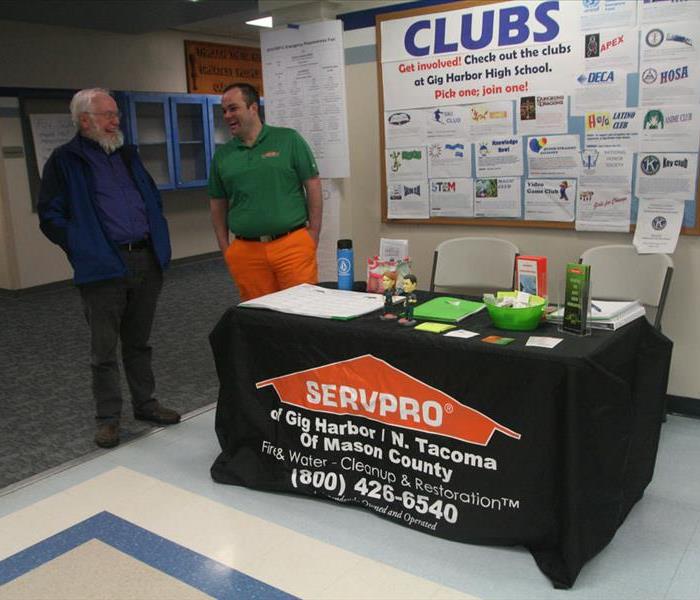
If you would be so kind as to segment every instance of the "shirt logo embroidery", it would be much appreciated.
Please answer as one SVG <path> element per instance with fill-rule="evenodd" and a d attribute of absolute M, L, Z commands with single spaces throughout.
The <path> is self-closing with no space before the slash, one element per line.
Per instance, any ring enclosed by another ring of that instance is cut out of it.
<path fill-rule="evenodd" d="M 262 158 L 268 158 L 277 157 L 279 156 L 279 152 L 277 151 L 269 151 L 262 154 Z"/>

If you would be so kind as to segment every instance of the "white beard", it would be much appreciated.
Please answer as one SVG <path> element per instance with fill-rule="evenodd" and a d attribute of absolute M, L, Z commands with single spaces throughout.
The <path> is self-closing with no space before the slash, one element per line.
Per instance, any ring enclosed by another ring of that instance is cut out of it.
<path fill-rule="evenodd" d="M 110 154 L 123 146 L 124 142 L 123 132 L 119 131 L 114 134 L 102 134 L 93 138 L 101 147 L 106 153 Z"/>
<path fill-rule="evenodd" d="M 93 122 L 92 125 L 88 130 L 82 131 L 84 136 L 98 143 L 103 150 L 107 153 L 110 154 L 123 146 L 124 142 L 124 136 L 122 131 L 120 130 L 113 134 L 109 134 L 104 132 L 98 131 L 96 126 Z"/>

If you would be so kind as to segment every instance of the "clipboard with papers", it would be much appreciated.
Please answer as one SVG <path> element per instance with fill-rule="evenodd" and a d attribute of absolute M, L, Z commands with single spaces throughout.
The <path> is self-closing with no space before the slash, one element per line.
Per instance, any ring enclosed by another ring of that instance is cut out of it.
<path fill-rule="evenodd" d="M 591 300 L 591 311 L 589 315 L 589 323 L 592 329 L 615 330 L 641 317 L 644 317 L 646 313 L 645 308 L 637 301 L 613 301 Z M 561 322 L 564 311 L 563 307 L 547 316 L 548 320 L 555 322 Z"/>

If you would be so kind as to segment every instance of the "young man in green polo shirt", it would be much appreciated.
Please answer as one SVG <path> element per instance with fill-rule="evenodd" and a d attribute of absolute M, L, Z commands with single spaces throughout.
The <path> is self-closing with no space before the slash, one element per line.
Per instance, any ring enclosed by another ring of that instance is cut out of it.
<path fill-rule="evenodd" d="M 241 83 L 228 86 L 221 97 L 224 119 L 234 138 L 214 154 L 208 186 L 212 222 L 217 241 L 230 272 L 239 289 L 242 300 L 246 300 L 304 283 L 316 283 L 318 279 L 316 253 L 322 218 L 322 197 L 317 165 L 309 146 L 295 130 L 262 124 L 259 114 L 259 97 L 254 87 Z M 229 230 L 236 238 L 229 245 Z"/>

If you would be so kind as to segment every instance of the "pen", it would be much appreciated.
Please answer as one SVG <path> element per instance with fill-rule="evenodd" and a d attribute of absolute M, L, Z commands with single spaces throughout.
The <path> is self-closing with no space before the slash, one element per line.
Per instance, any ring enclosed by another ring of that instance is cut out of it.
<path fill-rule="evenodd" d="M 594 303 L 591 303 L 591 307 L 596 311 L 598 312 L 602 312 L 602 310 L 599 306 Z"/>

